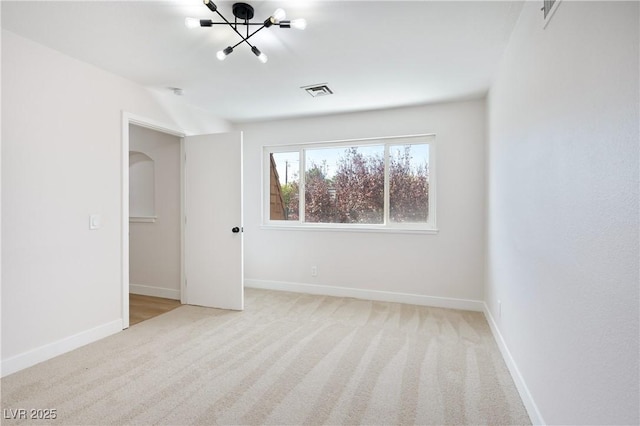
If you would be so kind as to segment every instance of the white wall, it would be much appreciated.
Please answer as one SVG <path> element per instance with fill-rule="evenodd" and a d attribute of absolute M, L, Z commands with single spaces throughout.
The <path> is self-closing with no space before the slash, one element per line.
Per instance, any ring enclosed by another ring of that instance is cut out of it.
<path fill-rule="evenodd" d="M 130 150 L 142 152 L 153 160 L 154 168 L 153 190 L 156 221 L 152 223 L 130 223 L 130 292 L 180 300 L 180 247 L 181 243 L 180 212 L 180 137 L 174 136 L 131 124 L 129 133 Z"/>
<path fill-rule="evenodd" d="M 3 176 L 2 167 L 2 137 L 0 136 L 0 333 L 2 330 L 2 316 L 2 293 L 1 289 L 3 288 L 2 279 L 2 247 L 3 243 L 2 232 L 2 225 L 1 227 L 2 219 L 2 174 Z M 0 135 L 2 134 L 2 102 L 0 102 Z M 0 356 L 2 353 L 2 340 L 0 336 Z M 0 83 L 2 80 L 2 66 L 0 66 Z M 0 84 L 0 99 L 2 99 L 2 84 Z M 2 9 L 0 6 L 0 24 L 2 21 L 2 15 L 1 11 Z M 2 375 L 1 362 L 0 364 L 0 377 Z M 0 45 L 1 43 L 2 32 L 0 30 Z"/>
<path fill-rule="evenodd" d="M 333 288 L 348 288 L 477 301 L 483 299 L 484 253 L 484 175 L 485 101 L 466 102 L 390 110 L 238 125 L 238 129 L 244 131 L 245 209 L 245 276 L 249 285 L 273 285 L 279 283 L 324 285 Z M 261 229 L 261 190 L 262 146 L 267 145 L 415 134 L 435 132 L 437 148 L 437 217 L 438 235 L 369 233 Z M 310 277 L 311 265 L 318 266 L 318 277 Z"/>
<path fill-rule="evenodd" d="M 489 125 L 488 175 L 488 257 L 486 299 L 491 314 L 530 393 L 529 408 L 537 420 L 553 424 L 639 424 L 639 392 L 639 176 L 639 3 L 583 2 L 562 1 L 547 28 L 543 29 L 539 3 L 527 1 L 491 89 L 488 103 Z M 496 301 L 502 300 L 501 316 Z"/>
<path fill-rule="evenodd" d="M 118 330 L 122 323 L 122 284 L 121 161 L 122 109 L 176 127 L 182 127 L 148 91 L 133 83 L 3 30 L 2 37 L 2 311 L 2 375 Z M 89 214 L 101 214 L 102 229 L 89 231 Z M 212 116 L 210 128 L 188 129 L 196 132 L 214 132 L 221 122 Z"/>

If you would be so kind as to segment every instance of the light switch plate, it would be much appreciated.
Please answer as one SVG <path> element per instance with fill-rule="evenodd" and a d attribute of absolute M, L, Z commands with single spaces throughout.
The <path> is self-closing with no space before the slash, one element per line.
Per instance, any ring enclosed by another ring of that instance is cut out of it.
<path fill-rule="evenodd" d="M 100 228 L 101 224 L 101 218 L 99 214 L 94 214 L 90 215 L 89 225 L 89 229 L 92 230 L 96 230 Z"/>

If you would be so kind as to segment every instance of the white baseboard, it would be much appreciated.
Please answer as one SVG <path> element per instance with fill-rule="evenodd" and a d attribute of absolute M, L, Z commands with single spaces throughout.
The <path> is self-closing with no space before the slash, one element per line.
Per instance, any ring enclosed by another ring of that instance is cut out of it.
<path fill-rule="evenodd" d="M 483 301 L 429 296 L 374 290 L 367 290 L 352 288 L 321 285 L 259 280 L 247 279 L 245 282 L 245 287 L 261 289 L 285 291 L 299 293 L 313 294 L 340 297 L 350 297 L 360 299 L 411 304 L 425 306 L 465 310 L 483 312 Z"/>
<path fill-rule="evenodd" d="M 3 377 L 34 365 L 101 339 L 123 330 L 123 321 L 119 319 L 103 325 L 79 333 L 31 350 L 4 360 L 0 363 L 0 376 Z"/>
<path fill-rule="evenodd" d="M 170 299 L 177 300 L 181 300 L 180 294 L 180 290 L 157 287 L 138 284 L 129 284 L 129 292 L 135 294 L 140 295 L 151 296 Z"/>
<path fill-rule="evenodd" d="M 511 354 L 501 333 L 486 303 L 484 303 L 484 313 L 491 330 L 513 379 L 517 389 L 533 425 L 544 425 L 546 424 L 524 380 L 514 359 Z"/>

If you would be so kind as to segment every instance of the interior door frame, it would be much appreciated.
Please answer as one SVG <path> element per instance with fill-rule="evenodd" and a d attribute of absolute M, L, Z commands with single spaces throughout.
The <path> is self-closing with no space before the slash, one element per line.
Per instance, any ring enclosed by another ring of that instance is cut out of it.
<path fill-rule="evenodd" d="M 121 221 L 122 225 L 121 234 L 121 251 L 122 255 L 121 264 L 122 274 L 121 278 L 122 300 L 122 329 L 129 328 L 129 282 L 130 278 L 129 263 L 129 152 L 130 145 L 129 136 L 129 128 L 131 124 L 163 133 L 169 134 L 180 138 L 180 215 L 180 230 L 181 234 L 180 253 L 180 263 L 181 277 L 180 281 L 181 295 L 181 302 L 184 303 L 184 190 L 183 186 L 184 178 L 184 153 L 183 138 L 187 135 L 185 131 L 179 128 L 127 112 L 123 110 L 122 115 L 121 182 Z"/>

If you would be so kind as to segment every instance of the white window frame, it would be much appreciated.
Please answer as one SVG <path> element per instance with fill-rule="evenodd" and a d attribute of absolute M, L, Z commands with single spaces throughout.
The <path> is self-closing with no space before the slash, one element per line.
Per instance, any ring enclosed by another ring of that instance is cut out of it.
<path fill-rule="evenodd" d="M 436 141 L 435 134 L 420 134 L 414 135 L 315 142 L 311 142 L 283 145 L 264 145 L 262 153 L 262 169 L 261 173 L 262 181 L 262 229 L 268 229 L 342 231 L 409 233 L 423 233 L 434 234 L 438 232 L 436 225 L 436 193 L 437 189 L 436 152 Z M 384 219 L 382 224 L 324 223 L 308 223 L 304 221 L 305 161 L 304 151 L 308 149 L 350 147 L 364 145 L 384 145 L 385 153 Z M 429 210 L 427 223 L 394 223 L 389 220 L 389 146 L 396 145 L 408 145 L 411 144 L 429 144 Z M 299 220 L 295 221 L 279 220 L 270 220 L 270 153 L 297 152 L 299 156 Z"/>
<path fill-rule="evenodd" d="M 543 29 L 546 29 L 547 25 L 548 25 L 560 4 L 561 0 L 555 0 L 554 2 L 548 10 L 544 10 L 546 9 L 546 5 L 544 1 L 543 2 L 543 6 L 541 10 L 543 13 Z"/>

